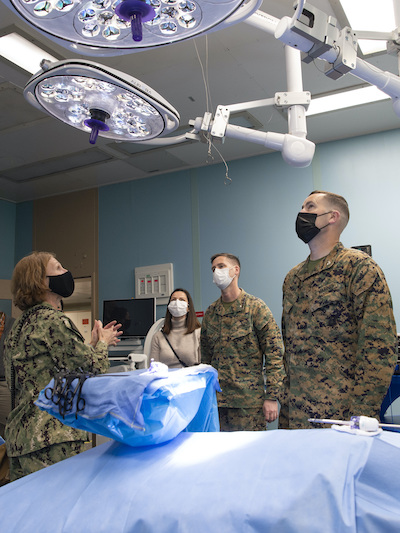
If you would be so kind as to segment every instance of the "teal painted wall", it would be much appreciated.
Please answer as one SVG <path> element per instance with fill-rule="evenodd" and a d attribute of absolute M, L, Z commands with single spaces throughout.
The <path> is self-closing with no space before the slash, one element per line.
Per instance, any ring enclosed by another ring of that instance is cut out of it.
<path fill-rule="evenodd" d="M 14 266 L 15 244 L 16 211 L 16 204 L 4 200 L 0 200 L 0 226 L 1 230 L 0 249 L 0 279 L 10 279 Z"/>
<path fill-rule="evenodd" d="M 0 199 L 0 226 L 1 230 L 0 249 L 0 279 L 10 279 L 16 262 L 22 257 L 32 251 L 32 203 L 28 202 L 17 204 Z M 10 315 L 11 313 L 11 300 L 0 299 L 0 310 Z"/>
<path fill-rule="evenodd" d="M 173 262 L 174 266 L 175 282 L 193 291 L 192 235 L 191 228 L 191 186 L 189 173 L 162 176 L 105 187 L 99 190 L 99 303 L 102 310 L 102 300 L 134 297 L 134 267 Z M 163 310 L 159 310 L 163 316 Z"/>
<path fill-rule="evenodd" d="M 16 204 L 4 200 L 0 200 L 0 226 L 1 230 L 0 249 L 0 279 L 10 279 L 14 266 L 15 240 L 16 212 Z M 5 299 L 0 299 L 0 311 L 4 312 L 8 315 L 11 315 L 11 300 Z"/>
<path fill-rule="evenodd" d="M 16 217 L 15 240 L 15 264 L 22 258 L 32 252 L 33 240 L 33 202 L 22 202 L 16 205 Z"/>

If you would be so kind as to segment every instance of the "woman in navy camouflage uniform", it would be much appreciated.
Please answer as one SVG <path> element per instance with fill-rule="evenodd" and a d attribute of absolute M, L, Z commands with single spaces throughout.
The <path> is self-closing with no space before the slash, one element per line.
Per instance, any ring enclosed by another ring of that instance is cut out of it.
<path fill-rule="evenodd" d="M 100 321 L 95 321 L 90 344 L 86 345 L 82 336 L 73 323 L 62 311 L 62 298 L 70 296 L 74 289 L 74 281 L 70 272 L 63 268 L 52 254 L 45 252 L 35 252 L 19 261 L 14 270 L 11 286 L 14 304 L 24 313 L 15 322 L 11 331 L 6 340 L 4 358 L 6 379 L 9 388 L 15 388 L 15 405 L 8 418 L 5 433 L 8 455 L 10 462 L 10 475 L 11 481 L 83 451 L 87 433 L 64 425 L 46 412 L 33 405 L 39 393 L 49 382 L 57 371 L 66 370 L 73 372 L 79 369 L 85 372 L 106 372 L 109 366 L 108 357 L 108 346 L 117 344 L 120 333 L 119 326 L 115 322 L 103 327 Z"/>

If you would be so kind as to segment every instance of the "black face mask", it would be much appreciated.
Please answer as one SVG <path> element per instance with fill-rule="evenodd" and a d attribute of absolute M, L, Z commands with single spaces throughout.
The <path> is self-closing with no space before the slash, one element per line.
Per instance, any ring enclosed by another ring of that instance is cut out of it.
<path fill-rule="evenodd" d="M 303 242 L 307 243 L 311 241 L 323 228 L 330 224 L 327 224 L 321 228 L 316 227 L 315 222 L 317 217 L 330 213 L 328 212 L 318 215 L 314 213 L 299 212 L 297 216 L 296 223 L 296 232 L 298 236 Z"/>
<path fill-rule="evenodd" d="M 59 295 L 64 298 L 66 298 L 72 295 L 74 291 L 74 279 L 70 271 L 68 271 L 63 274 L 55 276 L 48 276 L 49 280 L 49 289 L 53 292 Z"/>

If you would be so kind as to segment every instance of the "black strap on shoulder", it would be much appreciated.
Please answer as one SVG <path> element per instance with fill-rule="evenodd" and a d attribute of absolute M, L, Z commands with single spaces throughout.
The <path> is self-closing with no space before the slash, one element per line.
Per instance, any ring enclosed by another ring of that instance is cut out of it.
<path fill-rule="evenodd" d="M 190 365 L 188 365 L 183 361 L 181 360 L 175 351 L 170 342 L 167 336 L 163 330 L 162 331 L 162 332 L 167 342 L 174 354 L 178 360 L 182 365 L 183 367 L 187 367 Z"/>
<path fill-rule="evenodd" d="M 14 366 L 12 360 L 11 363 L 10 373 L 11 383 L 11 387 L 10 391 L 11 395 L 11 410 L 14 410 L 15 408 L 15 395 L 16 397 L 15 388 L 15 371 Z"/>
<path fill-rule="evenodd" d="M 22 328 L 28 317 L 35 311 L 41 309 L 50 309 L 44 305 L 38 305 L 29 309 L 22 315 L 21 320 L 17 328 L 16 335 L 14 338 L 15 342 L 18 340 L 22 330 Z M 16 389 L 15 384 L 15 370 L 12 359 L 11 362 L 10 374 L 11 382 L 11 387 L 10 391 L 11 395 L 11 410 L 14 410 L 15 406 Z"/>

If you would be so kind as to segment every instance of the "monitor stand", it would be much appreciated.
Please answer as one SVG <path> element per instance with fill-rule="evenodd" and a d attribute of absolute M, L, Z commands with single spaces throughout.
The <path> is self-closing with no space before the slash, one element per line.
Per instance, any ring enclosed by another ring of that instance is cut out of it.
<path fill-rule="evenodd" d="M 143 348 L 144 338 L 134 337 L 136 338 L 130 338 L 121 340 L 116 346 L 109 346 L 109 358 L 122 357 L 127 357 L 128 354 L 132 352 L 137 353 L 143 353 Z"/>

